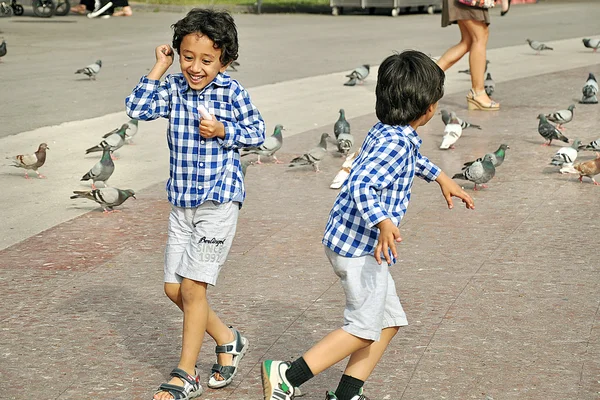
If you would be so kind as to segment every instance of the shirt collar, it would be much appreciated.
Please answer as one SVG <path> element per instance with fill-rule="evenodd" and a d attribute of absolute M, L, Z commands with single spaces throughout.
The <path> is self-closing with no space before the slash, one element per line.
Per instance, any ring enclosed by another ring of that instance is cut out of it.
<path fill-rule="evenodd" d="M 215 78 L 204 88 L 200 91 L 203 92 L 212 86 L 218 86 L 223 87 L 229 85 L 231 81 L 231 77 L 227 73 L 223 73 L 219 72 Z M 179 74 L 178 79 L 179 77 L 178 87 L 179 85 L 179 90 L 181 94 L 185 93 L 189 89 L 189 85 L 183 74 Z"/>
<path fill-rule="evenodd" d="M 422 141 L 417 132 L 409 125 L 406 126 L 402 128 L 402 132 L 413 144 L 416 148 L 417 149 L 419 149 L 422 143 Z"/>

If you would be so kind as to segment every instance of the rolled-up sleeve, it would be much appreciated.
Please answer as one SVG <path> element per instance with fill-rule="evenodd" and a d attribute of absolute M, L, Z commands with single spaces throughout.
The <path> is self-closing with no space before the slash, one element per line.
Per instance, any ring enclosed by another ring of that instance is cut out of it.
<path fill-rule="evenodd" d="M 127 97 L 125 101 L 127 115 L 131 118 L 146 121 L 154 120 L 161 117 L 167 118 L 171 107 L 171 98 L 169 88 L 169 75 L 162 84 L 159 80 L 148 79 L 145 75 L 133 90 L 130 96 Z"/>
<path fill-rule="evenodd" d="M 261 145 L 265 139 L 265 123 L 257 108 L 252 103 L 246 90 L 241 90 L 234 100 L 233 105 L 235 121 L 222 121 L 225 128 L 225 137 L 218 140 L 222 147 L 227 148 L 238 148 Z"/>
<path fill-rule="evenodd" d="M 415 174 L 426 181 L 429 182 L 435 181 L 441 172 L 441 169 L 434 164 L 426 157 L 417 152 L 416 158 L 415 169 Z"/>
<path fill-rule="evenodd" d="M 381 203 L 380 198 L 379 191 L 391 185 L 391 183 L 400 178 L 402 171 L 406 169 L 407 163 L 407 147 L 397 143 L 390 143 L 382 142 L 372 151 L 370 159 L 363 163 L 358 171 L 351 175 L 349 183 L 349 192 L 354 201 L 361 216 L 369 228 L 373 228 L 380 222 L 391 217 Z"/>

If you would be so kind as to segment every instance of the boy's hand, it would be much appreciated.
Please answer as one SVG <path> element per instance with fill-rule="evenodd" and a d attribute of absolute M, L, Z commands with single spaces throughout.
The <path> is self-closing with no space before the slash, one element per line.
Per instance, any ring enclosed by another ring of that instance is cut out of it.
<path fill-rule="evenodd" d="M 461 199 L 465 205 L 467 209 L 473 209 L 475 208 L 473 200 L 470 195 L 465 192 L 460 186 L 443 172 L 441 172 L 436 181 L 440 186 L 443 195 L 447 202 L 449 210 L 454 207 L 452 197 L 457 197 Z"/>
<path fill-rule="evenodd" d="M 207 119 L 203 117 L 200 122 L 200 135 L 204 138 L 212 138 L 217 137 L 223 139 L 225 138 L 225 129 L 223 124 L 214 117 L 216 116 L 212 115 L 212 120 Z"/>
<path fill-rule="evenodd" d="M 173 64 L 174 58 L 174 52 L 172 48 L 168 45 L 160 45 L 155 49 L 156 63 L 159 64 L 165 65 L 169 67 Z"/>
<path fill-rule="evenodd" d="M 155 50 L 156 62 L 154 66 L 151 71 L 147 74 L 148 79 L 156 80 L 160 80 L 162 77 L 172 64 L 174 59 L 174 52 L 172 48 L 168 45 L 159 45 Z"/>
<path fill-rule="evenodd" d="M 400 232 L 397 226 L 389 219 L 385 219 L 378 224 L 379 234 L 378 242 L 375 251 L 374 256 L 379 265 L 382 263 L 381 256 L 382 251 L 386 261 L 390 266 L 392 263 L 392 259 L 389 254 L 391 250 L 394 259 L 397 257 L 396 242 L 401 242 Z"/>

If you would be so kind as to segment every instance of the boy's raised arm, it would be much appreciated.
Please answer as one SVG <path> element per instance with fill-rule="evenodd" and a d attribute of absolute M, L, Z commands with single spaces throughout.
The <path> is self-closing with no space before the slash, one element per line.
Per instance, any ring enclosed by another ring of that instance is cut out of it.
<path fill-rule="evenodd" d="M 265 139 L 265 123 L 257 108 L 252 103 L 246 90 L 242 90 L 233 102 L 234 110 L 240 113 L 236 116 L 237 122 L 226 121 L 222 121 L 224 126 L 225 134 L 224 138 L 219 140 L 224 148 L 238 148 L 252 146 L 257 146 L 263 143 Z"/>

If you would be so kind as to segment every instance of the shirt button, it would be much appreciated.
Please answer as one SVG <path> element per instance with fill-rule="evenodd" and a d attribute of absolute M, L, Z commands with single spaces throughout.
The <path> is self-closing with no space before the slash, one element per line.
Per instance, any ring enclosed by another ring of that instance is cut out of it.
<path fill-rule="evenodd" d="M 203 140 L 202 139 L 200 143 L 202 144 L 205 144 L 205 141 Z"/>
<path fill-rule="evenodd" d="M 198 97 L 202 100 L 203 98 L 202 94 L 201 96 Z"/>
<path fill-rule="evenodd" d="M 199 163 L 199 166 L 202 167 L 204 166 L 204 163 Z"/>

